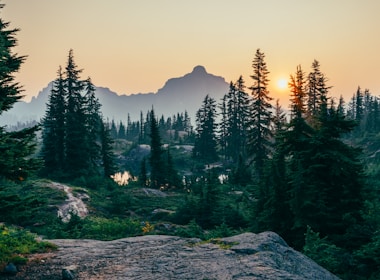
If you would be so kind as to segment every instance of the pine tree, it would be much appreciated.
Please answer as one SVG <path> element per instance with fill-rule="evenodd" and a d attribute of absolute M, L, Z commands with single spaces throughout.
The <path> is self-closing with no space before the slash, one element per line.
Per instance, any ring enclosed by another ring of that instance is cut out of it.
<path fill-rule="evenodd" d="M 360 124 L 361 121 L 363 117 L 364 113 L 364 105 L 363 103 L 364 95 L 360 87 L 359 86 L 356 93 L 355 108 L 355 120 Z"/>
<path fill-rule="evenodd" d="M 39 127 L 35 126 L 33 127 L 14 132 L 6 132 L 5 127 L 0 127 L 0 177 L 15 180 L 23 180 L 39 167 L 39 162 L 32 157 L 36 146 L 35 134 Z M 0 114 L 11 109 L 16 102 L 22 98 L 20 85 L 15 80 L 15 75 L 19 70 L 26 57 L 17 55 L 12 53 L 12 49 L 17 45 L 17 40 L 15 36 L 19 29 L 8 29 L 9 23 L 3 21 L 0 17 L 0 51 L 1 55 L 0 66 Z M 0 10 L 4 5 L 0 4 Z"/>
<path fill-rule="evenodd" d="M 259 181 L 263 174 L 265 162 L 271 150 L 271 144 L 270 139 L 273 137 L 270 129 L 272 118 L 272 111 L 271 113 L 272 106 L 269 102 L 273 99 L 269 95 L 268 83 L 269 81 L 268 76 L 269 72 L 265 60 L 265 55 L 258 49 L 256 52 L 254 59 L 252 63 L 253 73 L 251 77 L 253 80 L 253 85 L 250 87 L 252 99 L 251 112 L 251 122 L 249 132 L 249 152 L 255 164 L 256 175 Z"/>
<path fill-rule="evenodd" d="M 143 113 L 144 112 L 140 111 L 140 119 L 139 126 L 140 124 L 139 129 L 139 144 L 142 144 L 143 143 L 145 138 L 144 131 L 144 120 Z"/>
<path fill-rule="evenodd" d="M 322 100 L 326 98 L 328 91 L 330 87 L 326 86 L 327 80 L 325 76 L 324 76 L 320 69 L 320 65 L 318 61 L 314 60 L 312 64 L 312 72 L 309 73 L 307 80 L 306 88 L 307 96 L 307 119 L 312 125 L 313 121 L 312 118 L 316 116 L 319 112 Z"/>
<path fill-rule="evenodd" d="M 115 174 L 116 170 L 115 157 L 113 152 L 112 143 L 113 145 L 113 140 L 110 134 L 110 129 L 109 131 L 108 125 L 103 122 L 101 124 L 101 149 L 102 165 L 105 178 L 106 177 L 110 177 L 110 176 Z"/>
<path fill-rule="evenodd" d="M 339 106 L 335 108 L 334 100 L 330 100 L 326 95 L 320 95 L 318 103 L 318 109 L 312 120 L 314 126 L 310 126 L 306 119 L 305 100 L 307 95 L 305 91 L 303 73 L 299 66 L 295 76 L 291 76 L 290 86 L 292 94 L 292 116 L 288 128 L 283 134 L 282 147 L 279 151 L 284 154 L 279 159 L 282 167 L 285 158 L 286 170 L 280 176 L 286 176 L 286 183 L 275 182 L 275 189 L 283 189 L 282 198 L 286 200 L 290 210 L 291 219 L 286 222 L 291 225 L 290 230 L 284 231 L 289 242 L 298 249 L 304 245 L 302 241 L 308 225 L 322 236 L 326 236 L 336 244 L 345 248 L 353 247 L 359 237 L 352 235 L 352 227 L 360 221 L 360 211 L 362 206 L 361 189 L 362 166 L 358 158 L 358 151 L 344 143 L 341 139 L 343 134 L 350 132 L 354 126 L 354 121 L 346 119 Z M 272 205 L 281 205 L 277 199 L 270 207 L 278 212 L 279 208 Z M 284 217 L 273 219 L 279 222 Z M 285 213 L 287 208 L 280 211 Z"/>
<path fill-rule="evenodd" d="M 149 120 L 150 126 L 151 150 L 149 159 L 151 170 L 150 181 L 151 179 L 151 186 L 155 188 L 159 188 L 166 184 L 165 175 L 166 175 L 165 170 L 165 165 L 162 157 L 163 151 L 162 149 L 161 138 L 159 131 L 158 125 L 153 108 L 150 112 Z"/>
<path fill-rule="evenodd" d="M 238 139 L 236 139 L 238 144 L 236 148 L 237 148 L 238 153 L 242 158 L 245 163 L 247 155 L 247 150 L 248 132 L 250 120 L 250 100 L 249 95 L 245 92 L 246 86 L 242 76 L 241 75 L 235 84 L 236 92 L 237 95 L 236 98 L 237 103 L 235 108 L 236 112 L 236 121 L 237 133 Z M 236 161 L 236 155 L 235 158 Z"/>
<path fill-rule="evenodd" d="M 82 96 L 83 84 L 79 76 L 82 70 L 79 70 L 74 61 L 73 49 L 69 53 L 68 60 L 65 73 L 66 75 L 65 85 L 67 90 L 67 101 L 66 124 L 66 171 L 73 177 L 78 177 L 82 175 L 86 175 L 88 173 L 89 159 L 89 152 L 86 123 L 86 115 L 84 103 L 84 97 Z"/>
<path fill-rule="evenodd" d="M 53 82 L 53 87 L 50 94 L 45 115 L 42 121 L 43 130 L 42 137 L 43 135 L 42 156 L 44 163 L 44 170 L 46 174 L 53 175 L 54 173 L 59 174 L 63 172 L 65 165 L 65 141 L 66 105 L 66 92 L 63 75 L 61 66 L 59 67 L 57 79 Z"/>
<path fill-rule="evenodd" d="M 303 214 L 304 226 L 309 225 L 323 236 L 328 236 L 336 244 L 345 248 L 355 246 L 356 240 L 348 238 L 349 230 L 351 228 L 360 221 L 360 212 L 362 208 L 362 165 L 358 158 L 359 156 L 359 151 L 343 142 L 341 138 L 343 134 L 352 131 L 355 125 L 354 121 L 346 120 L 345 117 L 339 114 L 332 104 L 328 107 L 326 99 L 322 104 L 318 120 L 321 126 L 313 136 L 310 148 L 305 155 L 307 159 L 305 167 L 307 179 L 306 184 L 309 189 L 309 194 L 307 200 L 304 200 L 302 210 Z"/>
<path fill-rule="evenodd" d="M 227 145 L 227 141 L 229 132 L 228 129 L 228 125 L 227 104 L 227 95 L 224 95 L 222 99 L 222 103 L 220 104 L 219 108 L 221 112 L 220 114 L 221 116 L 221 121 L 219 126 L 218 141 L 220 147 L 220 151 L 224 158 L 224 160 L 228 160 Z M 232 86 L 233 88 L 233 86 L 231 81 L 230 87 L 230 91 Z"/>
<path fill-rule="evenodd" d="M 240 156 L 245 162 L 246 158 L 247 133 L 249 121 L 250 106 L 249 101 L 249 97 L 245 90 L 245 83 L 241 75 L 235 84 L 230 83 L 230 90 L 224 97 L 226 110 L 224 119 L 222 119 L 221 126 L 225 127 L 225 136 L 226 156 L 235 163 L 237 163 Z"/>
<path fill-rule="evenodd" d="M 84 82 L 85 94 L 85 109 L 87 133 L 88 149 L 89 147 L 88 156 L 88 170 L 91 172 L 98 173 L 101 161 L 101 131 L 102 119 L 100 109 L 101 105 L 98 99 L 95 95 L 95 87 L 92 83 L 91 78 L 89 78 Z"/>
<path fill-rule="evenodd" d="M 119 125 L 118 136 L 117 138 L 121 139 L 125 139 L 126 137 L 126 129 L 123 123 L 120 121 Z"/>
<path fill-rule="evenodd" d="M 139 181 L 141 186 L 143 187 L 147 187 L 148 185 L 148 180 L 146 166 L 146 158 L 144 157 L 141 162 L 140 169 Z"/>
<path fill-rule="evenodd" d="M 165 163 L 166 169 L 166 180 L 169 187 L 174 187 L 178 188 L 180 186 L 181 182 L 180 178 L 177 171 L 175 169 L 172 157 L 170 151 L 170 147 L 167 148 L 166 157 L 166 165 Z"/>
<path fill-rule="evenodd" d="M 194 157 L 198 159 L 207 163 L 210 163 L 218 159 L 217 151 L 216 128 L 217 130 L 216 119 L 216 107 L 215 100 L 207 95 L 204 99 L 201 108 L 197 111 L 196 116 L 196 136 L 195 143 L 193 151 Z"/>
<path fill-rule="evenodd" d="M 296 75 L 291 75 L 289 85 L 291 93 L 291 117 L 288 129 L 284 134 L 284 153 L 290 158 L 287 164 L 288 184 L 286 192 L 289 194 L 289 205 L 293 215 L 292 232 L 289 238 L 291 240 L 299 241 L 303 240 L 302 236 L 305 232 L 303 203 L 308 200 L 309 195 L 306 180 L 307 179 L 306 168 L 308 159 L 306 155 L 310 149 L 311 141 L 314 131 L 307 123 L 305 119 L 306 113 L 306 108 L 307 94 L 305 88 L 305 78 L 301 66 L 297 66 Z"/>
<path fill-rule="evenodd" d="M 118 137 L 118 133 L 116 125 L 114 119 L 112 119 L 110 129 L 110 135 L 113 139 L 117 139 Z"/>

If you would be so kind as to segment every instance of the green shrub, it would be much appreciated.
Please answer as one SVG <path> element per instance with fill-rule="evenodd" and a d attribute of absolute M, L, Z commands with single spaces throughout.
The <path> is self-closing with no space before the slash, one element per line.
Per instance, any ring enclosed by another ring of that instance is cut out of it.
<path fill-rule="evenodd" d="M 97 217 L 91 217 L 85 219 L 82 227 L 80 233 L 80 238 L 94 239 L 105 240 L 110 240 L 140 235 L 142 234 L 141 223 L 138 221 L 130 219 L 121 219 L 117 218 L 109 219 Z"/>
<path fill-rule="evenodd" d="M 187 226 L 177 229 L 176 234 L 177 235 L 182 237 L 191 238 L 196 238 L 205 239 L 205 237 L 203 229 L 196 223 L 195 219 L 192 219 Z"/>
<path fill-rule="evenodd" d="M 303 248 L 303 253 L 312 259 L 320 265 L 333 273 L 337 273 L 341 272 L 342 260 L 344 254 L 342 249 L 331 243 L 326 239 L 328 237 L 320 238 L 319 233 L 312 230 L 310 226 L 308 226 L 307 231 L 305 235 L 305 244 Z"/>
<path fill-rule="evenodd" d="M 232 235 L 236 234 L 236 231 L 235 231 L 224 222 L 222 224 L 217 226 L 213 229 L 208 232 L 206 238 L 209 239 L 219 238 L 232 236 Z"/>
<path fill-rule="evenodd" d="M 61 191 L 46 187 L 46 182 L 34 181 L 26 181 L 17 183 L 4 180 L 0 180 L 0 221 L 10 224 L 16 224 L 24 227 L 34 225 L 32 224 L 43 222 L 43 219 L 56 215 L 56 213 L 49 205 L 60 202 L 65 198 L 61 193 Z"/>
<path fill-rule="evenodd" d="M 7 227 L 3 224 L 0 224 L 0 264 L 3 265 L 8 262 L 13 262 L 16 264 L 21 264 L 27 261 L 26 254 L 48 251 L 52 249 L 56 249 L 56 246 L 52 244 L 47 242 L 37 241 L 37 236 L 23 229 L 12 226 Z"/>

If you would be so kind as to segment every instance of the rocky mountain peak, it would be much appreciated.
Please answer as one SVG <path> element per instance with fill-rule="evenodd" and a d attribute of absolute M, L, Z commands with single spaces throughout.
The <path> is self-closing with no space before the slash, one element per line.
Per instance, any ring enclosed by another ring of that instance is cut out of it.
<path fill-rule="evenodd" d="M 148 93 L 125 95 L 119 95 L 105 87 L 96 87 L 96 95 L 102 105 L 101 110 L 105 118 L 113 119 L 117 122 L 121 121 L 125 122 L 129 113 L 132 121 L 138 120 L 141 111 L 145 113 L 153 107 L 157 115 L 163 115 L 169 117 L 175 114 L 187 111 L 193 122 L 194 120 L 196 111 L 200 108 L 202 101 L 206 95 L 208 95 L 218 101 L 228 92 L 228 84 L 223 77 L 213 75 L 207 72 L 204 66 L 198 65 L 193 68 L 192 72 L 186 74 L 182 76 L 168 79 L 164 86 L 155 93 Z M 0 120 L 0 125 L 11 125 L 20 122 L 35 120 L 39 120 L 44 116 L 46 109 L 46 105 L 52 87 L 52 83 L 48 83 L 50 84 L 40 92 L 37 97 L 33 97 L 31 102 L 17 102 L 13 108 L 4 116 Z"/>
<path fill-rule="evenodd" d="M 192 74 L 207 74 L 207 72 L 204 66 L 198 65 L 199 66 L 195 66 L 193 69 Z"/>

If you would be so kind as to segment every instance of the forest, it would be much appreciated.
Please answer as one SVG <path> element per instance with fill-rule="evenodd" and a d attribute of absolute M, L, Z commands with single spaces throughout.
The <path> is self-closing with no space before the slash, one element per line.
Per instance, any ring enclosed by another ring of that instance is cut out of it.
<path fill-rule="evenodd" d="M 80 69 L 75 62 L 73 49 L 69 51 L 65 68 L 59 66 L 44 117 L 38 124 L 17 130 L 0 127 L 0 217 L 2 234 L 0 238 L 0 263 L 5 263 L 29 252 L 51 249 L 48 244 L 37 245 L 31 241 L 31 233 L 50 238 L 90 238 L 107 240 L 144 234 L 167 234 L 206 239 L 231 235 L 247 231 L 257 232 L 275 231 L 288 243 L 343 279 L 380 279 L 380 205 L 379 201 L 380 119 L 379 98 L 366 89 L 358 88 L 347 104 L 342 97 L 338 100 L 330 96 L 331 86 L 317 59 L 312 62 L 310 73 L 304 72 L 300 64 L 289 79 L 290 107 L 287 111 L 272 97 L 268 87 L 270 76 L 263 51 L 257 49 L 252 60 L 252 73 L 247 83 L 242 76 L 232 83 L 222 100 L 215 100 L 206 94 L 193 122 L 186 111 L 172 116 L 157 116 L 153 108 L 147 112 L 141 112 L 140 120 L 131 120 L 128 116 L 125 122 L 116 122 L 103 117 L 91 78 L 82 79 Z M 0 20 L 0 114 L 10 109 L 22 96 L 22 88 L 14 78 L 26 58 L 12 52 L 17 43 L 17 29 L 9 29 L 9 24 Z M 51 205 L 62 200 L 62 193 L 44 186 L 51 181 L 66 183 L 90 195 L 91 215 L 83 219 L 73 213 L 69 222 L 62 222 Z M 134 179 L 121 186 L 110 178 L 114 173 L 129 171 Z M 145 197 L 140 190 L 153 189 L 162 193 L 162 197 Z M 19 248 L 12 251 L 9 243 Z M 155 209 L 165 210 L 153 215 Z"/>

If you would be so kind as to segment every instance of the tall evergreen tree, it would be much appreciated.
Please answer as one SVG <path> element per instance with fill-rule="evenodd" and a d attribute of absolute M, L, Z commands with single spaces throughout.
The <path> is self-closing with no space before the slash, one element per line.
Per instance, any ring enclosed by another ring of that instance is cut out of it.
<path fill-rule="evenodd" d="M 165 162 L 166 169 L 166 181 L 168 186 L 171 187 L 179 187 L 181 183 L 181 181 L 177 171 L 174 166 L 173 160 L 170 151 L 170 147 L 168 147 L 166 153 L 166 164 Z"/>
<path fill-rule="evenodd" d="M 103 122 L 101 122 L 101 149 L 102 165 L 105 178 L 106 177 L 110 177 L 110 176 L 115 174 L 116 170 L 115 157 L 113 152 L 112 143 L 113 145 L 113 140 L 110 134 L 110 130 L 108 126 L 108 125 Z"/>
<path fill-rule="evenodd" d="M 249 97 L 245 90 L 245 82 L 241 75 L 234 85 L 231 81 L 229 92 L 225 95 L 226 103 L 226 116 L 224 121 L 223 119 L 221 125 L 226 127 L 227 132 L 225 137 L 226 147 L 226 154 L 228 158 L 232 159 L 234 163 L 238 162 L 239 156 L 244 162 L 246 158 L 247 132 L 248 128 L 250 110 Z"/>
<path fill-rule="evenodd" d="M 327 80 L 323 73 L 321 71 L 319 62 L 315 59 L 312 64 L 312 70 L 309 74 L 307 78 L 306 86 L 307 98 L 307 119 L 312 125 L 313 119 L 319 112 L 322 100 L 326 98 L 329 88 L 326 84 Z"/>
<path fill-rule="evenodd" d="M 359 86 L 356 93 L 355 108 L 355 120 L 360 124 L 361 121 L 363 117 L 364 113 L 364 104 L 363 98 L 364 100 L 364 95 L 360 87 Z"/>
<path fill-rule="evenodd" d="M 57 79 L 53 82 L 53 87 L 50 94 L 45 115 L 42 121 L 43 130 L 42 137 L 43 135 L 42 157 L 44 161 L 44 172 L 52 176 L 55 173 L 59 174 L 63 172 L 65 165 L 65 143 L 66 105 L 66 91 L 64 83 L 64 79 L 61 66 L 59 67 Z"/>
<path fill-rule="evenodd" d="M 88 151 L 88 169 L 94 173 L 98 173 L 101 162 L 101 131 L 102 119 L 100 109 L 101 105 L 98 99 L 95 95 L 95 87 L 92 83 L 91 78 L 86 78 L 88 79 L 84 82 L 85 96 L 85 110 L 87 131 Z"/>
<path fill-rule="evenodd" d="M 148 181 L 146 165 L 146 158 L 144 157 L 141 162 L 140 169 L 139 181 L 141 186 L 143 187 L 147 187 L 148 185 Z"/>
<path fill-rule="evenodd" d="M 35 126 L 33 127 L 14 132 L 6 132 L 5 127 L 0 127 L 0 177 L 15 180 L 23 180 L 32 172 L 38 168 L 38 161 L 32 157 L 36 146 L 35 134 L 39 127 Z M 8 29 L 9 23 L 0 18 L 0 51 L 1 55 L 0 66 L 0 114 L 12 108 L 15 103 L 23 97 L 21 94 L 22 90 L 20 85 L 15 80 L 15 75 L 19 70 L 26 57 L 13 53 L 12 50 L 17 44 L 17 40 L 15 36 L 19 29 Z M 0 10 L 4 5 L 0 4 Z"/>
<path fill-rule="evenodd" d="M 119 125 L 118 136 L 117 138 L 121 139 L 125 139 L 126 137 L 126 129 L 123 123 L 120 121 Z"/>
<path fill-rule="evenodd" d="M 149 159 L 151 170 L 150 181 L 151 179 L 151 186 L 155 188 L 159 188 L 166 184 L 165 175 L 165 166 L 162 155 L 163 155 L 163 151 L 162 146 L 160 133 L 159 132 L 158 123 L 155 116 L 153 108 L 150 112 L 149 120 L 150 126 L 151 150 Z"/>
<path fill-rule="evenodd" d="M 285 138 L 284 135 L 287 130 L 287 126 L 286 117 L 277 98 L 275 109 L 272 129 L 274 137 L 274 152 L 266 171 L 266 180 L 265 181 L 268 186 L 268 194 L 258 198 L 260 199 L 261 207 L 257 220 L 259 231 L 270 230 L 274 231 L 282 236 L 289 236 L 290 228 L 293 221 L 289 205 L 288 206 L 289 197 L 287 181 L 286 162 L 286 155 L 284 151 Z"/>
<path fill-rule="evenodd" d="M 118 137 L 118 132 L 114 119 L 112 119 L 110 126 L 110 135 L 113 139 L 117 139 Z"/>
<path fill-rule="evenodd" d="M 208 95 L 204 98 L 201 108 L 197 111 L 196 116 L 196 136 L 195 143 L 193 151 L 194 157 L 199 159 L 205 162 L 210 163 L 218 159 L 217 151 L 216 128 L 217 130 L 216 119 L 216 101 Z"/>
<path fill-rule="evenodd" d="M 250 87 L 252 99 L 251 112 L 251 123 L 249 133 L 249 152 L 255 164 L 255 168 L 258 179 L 262 177 L 264 169 L 264 164 L 271 150 L 271 144 L 270 140 L 272 137 L 271 129 L 270 129 L 272 118 L 272 106 L 270 102 L 272 99 L 269 95 L 268 83 L 269 81 L 268 76 L 269 72 L 265 60 L 265 55 L 258 49 L 256 52 L 254 59 L 252 63 L 253 73 L 251 77 L 253 80 L 253 85 Z"/>
<path fill-rule="evenodd" d="M 227 147 L 227 141 L 229 133 L 228 126 L 227 97 L 227 95 L 223 95 L 222 101 L 219 107 L 220 111 L 221 119 L 220 126 L 219 124 L 218 142 L 220 146 L 220 151 L 225 160 L 229 159 L 228 158 Z M 230 91 L 233 86 L 231 81 L 230 86 Z"/>
<path fill-rule="evenodd" d="M 305 231 L 305 227 L 303 217 L 305 209 L 303 209 L 303 201 L 307 200 L 309 195 L 306 183 L 305 181 L 307 178 L 305 166 L 307 165 L 307 160 L 306 153 L 310 150 L 311 138 L 313 135 L 314 131 L 308 124 L 305 119 L 306 113 L 306 107 L 307 95 L 305 87 L 305 75 L 302 70 L 301 66 L 297 66 L 296 75 L 291 75 L 289 85 L 291 93 L 291 117 L 288 129 L 284 134 L 285 139 L 284 148 L 284 153 L 290 158 L 287 164 L 288 174 L 289 173 L 287 191 L 289 195 L 289 204 L 294 217 L 293 221 L 292 234 L 288 239 L 295 240 L 302 240 L 302 236 Z"/>
<path fill-rule="evenodd" d="M 70 49 L 66 69 L 66 78 L 65 83 L 67 91 L 67 101 L 66 124 L 66 169 L 69 174 L 74 177 L 88 174 L 89 156 L 89 150 L 87 138 L 86 117 L 84 102 L 84 97 L 82 96 L 83 84 L 79 75 L 82 70 L 79 70 L 74 60 L 73 50 Z"/>

